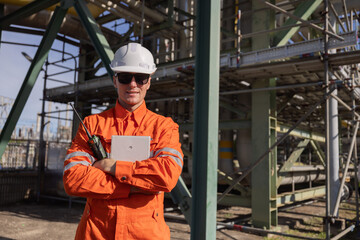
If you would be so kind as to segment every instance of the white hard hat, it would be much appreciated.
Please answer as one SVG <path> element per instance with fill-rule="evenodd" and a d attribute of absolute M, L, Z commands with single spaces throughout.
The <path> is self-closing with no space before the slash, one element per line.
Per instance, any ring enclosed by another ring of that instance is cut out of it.
<path fill-rule="evenodd" d="M 117 50 L 112 61 L 110 65 L 111 69 L 115 72 L 126 72 L 153 74 L 156 70 L 156 66 L 152 55 L 150 51 L 137 43 L 129 43 L 129 44 L 121 47 Z"/>

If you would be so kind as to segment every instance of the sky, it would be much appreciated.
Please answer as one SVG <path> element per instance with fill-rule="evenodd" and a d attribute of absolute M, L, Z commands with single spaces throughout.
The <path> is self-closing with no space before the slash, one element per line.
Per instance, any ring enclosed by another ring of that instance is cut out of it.
<path fill-rule="evenodd" d="M 1 75 L 0 80 L 1 84 L 0 91 L 0 95 L 15 100 L 21 87 L 31 63 L 23 56 L 22 52 L 27 53 L 30 57 L 34 58 L 37 48 L 37 47 L 16 45 L 5 43 L 8 42 L 12 42 L 39 45 L 42 38 L 42 36 L 40 36 L 3 31 L 2 33 L 0 49 L 0 71 Z M 35 126 L 38 114 L 41 113 L 42 105 L 42 93 L 44 81 L 44 73 L 42 70 L 38 77 L 29 97 L 18 122 L 18 125 Z M 73 84 L 74 78 L 74 72 L 51 77 L 68 82 Z M 49 61 L 55 61 L 63 59 L 61 54 L 54 51 L 50 51 L 49 56 Z M 70 52 L 75 55 L 78 55 L 78 48 L 67 44 L 65 46 L 65 51 Z M 56 106 L 59 109 L 66 109 L 66 104 L 51 103 L 52 112 L 56 110 Z M 66 69 L 55 67 L 49 67 L 48 74 L 64 71 Z M 63 85 L 53 81 L 47 80 L 47 88 Z M 63 44 L 56 40 L 52 48 L 60 50 L 63 48 Z M 75 66 L 74 60 L 70 60 L 62 64 L 72 68 Z M 57 127 L 57 121 L 52 120 L 50 124 L 52 129 Z M 45 111 L 48 111 L 48 104 L 46 101 Z M 66 117 L 66 113 L 61 113 L 61 117 Z M 58 116 L 57 114 L 52 116 Z"/>
<path fill-rule="evenodd" d="M 18 33 L 6 31 L 2 31 L 0 49 L 0 71 L 1 75 L 0 80 L 1 85 L 0 90 L 0 95 L 15 100 L 31 64 L 22 54 L 23 51 L 32 58 L 35 56 L 38 47 L 9 44 L 6 42 L 13 42 L 34 45 L 38 46 L 41 42 L 42 36 Z M 42 70 L 38 77 L 20 117 L 17 127 L 22 126 L 36 126 L 37 116 L 41 113 L 42 107 L 42 93 L 44 82 L 44 73 Z M 75 56 L 79 55 L 79 48 L 68 44 L 55 40 L 52 49 L 63 50 Z M 114 30 L 121 34 L 126 32 L 129 28 L 129 24 L 124 24 L 124 20 L 117 20 L 116 27 L 113 22 L 106 24 L 105 26 Z M 65 82 L 74 83 L 74 72 L 71 72 L 51 77 Z M 62 59 L 62 54 L 55 51 L 50 51 L 49 56 L 49 62 L 57 61 Z M 51 103 L 51 111 L 62 110 L 66 109 L 66 104 Z M 56 73 L 66 70 L 62 68 L 56 67 L 49 65 L 48 74 Z M 66 85 L 63 83 L 59 83 L 47 80 L 47 88 L 51 88 Z M 59 64 L 67 67 L 74 68 L 75 64 L 74 60 L 70 60 Z M 57 127 L 57 120 L 52 119 L 49 125 L 53 132 Z M 96 75 L 101 75 L 106 73 L 103 67 Z M 0 130 L 5 121 L 1 119 L 2 115 L 0 115 Z M 61 113 L 60 118 L 66 118 L 66 113 Z M 46 102 L 45 111 L 48 112 L 48 102 Z M 65 124 L 65 121 L 60 121 L 61 126 Z M 65 54 L 65 58 L 70 56 Z M 51 115 L 57 117 L 58 114 Z M 71 113 L 68 117 L 72 117 Z M 11 112 L 9 107 L 8 112 Z"/>

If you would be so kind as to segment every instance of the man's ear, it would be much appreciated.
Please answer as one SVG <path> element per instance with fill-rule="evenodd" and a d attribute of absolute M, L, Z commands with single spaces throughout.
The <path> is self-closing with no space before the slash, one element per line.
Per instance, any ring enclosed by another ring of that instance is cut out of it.
<path fill-rule="evenodd" d="M 114 74 L 113 79 L 113 84 L 116 89 L 117 87 L 116 82 L 117 80 Z"/>

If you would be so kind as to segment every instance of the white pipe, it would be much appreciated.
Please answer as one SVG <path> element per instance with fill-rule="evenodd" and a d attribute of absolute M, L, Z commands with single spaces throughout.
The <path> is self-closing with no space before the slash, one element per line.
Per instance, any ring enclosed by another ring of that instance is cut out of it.
<path fill-rule="evenodd" d="M 330 213 L 334 212 L 335 204 L 336 206 L 336 201 L 339 190 L 340 185 L 339 170 L 339 140 L 338 135 L 339 137 L 338 120 L 338 104 L 337 100 L 332 97 L 329 100 L 329 106 L 330 104 L 329 111 L 330 118 L 329 137 L 330 137 L 329 141 L 330 163 L 330 202 Z M 332 93 L 337 96 L 337 89 Z M 338 211 L 333 214 L 338 215 Z"/>

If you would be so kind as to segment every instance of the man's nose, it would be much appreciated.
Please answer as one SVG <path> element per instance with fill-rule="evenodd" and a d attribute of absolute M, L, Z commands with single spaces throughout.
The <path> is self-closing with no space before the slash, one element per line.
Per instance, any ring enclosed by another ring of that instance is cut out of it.
<path fill-rule="evenodd" d="M 137 86 L 137 84 L 134 76 L 133 75 L 130 83 L 129 82 L 130 86 L 135 87 Z"/>

